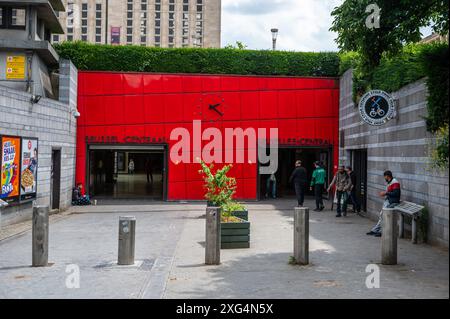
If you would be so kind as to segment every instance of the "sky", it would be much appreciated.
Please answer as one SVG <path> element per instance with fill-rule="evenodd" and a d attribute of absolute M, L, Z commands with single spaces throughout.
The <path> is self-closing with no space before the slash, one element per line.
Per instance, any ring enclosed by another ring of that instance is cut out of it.
<path fill-rule="evenodd" d="M 250 49 L 272 49 L 271 28 L 279 28 L 277 43 L 277 49 L 295 51 L 338 51 L 337 45 L 334 41 L 336 34 L 329 31 L 332 23 L 331 11 L 341 4 L 344 0 L 222 0 L 222 46 L 233 44 L 237 41 L 241 41 Z M 426 36 L 431 32 L 424 31 Z"/>

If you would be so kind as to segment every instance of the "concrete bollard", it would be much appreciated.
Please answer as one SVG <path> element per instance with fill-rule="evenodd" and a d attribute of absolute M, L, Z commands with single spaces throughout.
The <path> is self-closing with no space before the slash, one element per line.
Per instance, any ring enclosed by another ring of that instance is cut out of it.
<path fill-rule="evenodd" d="M 303 207 L 295 207 L 294 216 L 294 257 L 297 263 L 301 265 L 305 265 L 309 264 L 309 208 Z"/>
<path fill-rule="evenodd" d="M 206 232 L 205 255 L 205 265 L 216 265 L 220 264 L 220 257 L 221 235 L 221 229 L 220 225 L 221 219 L 221 208 L 217 207 L 206 207 Z"/>
<path fill-rule="evenodd" d="M 49 206 L 33 206 L 32 227 L 32 266 L 37 267 L 48 266 L 48 258 L 49 218 Z"/>
<path fill-rule="evenodd" d="M 136 222 L 136 218 L 132 216 L 120 216 L 119 219 L 119 228 L 118 251 L 118 265 L 134 265 L 135 251 L 135 236 Z"/>
<path fill-rule="evenodd" d="M 382 245 L 382 265 L 397 265 L 397 240 L 398 236 L 397 232 L 398 228 L 397 219 L 397 212 L 393 209 L 388 208 L 384 208 L 383 211 L 382 239 L 381 237 Z"/>

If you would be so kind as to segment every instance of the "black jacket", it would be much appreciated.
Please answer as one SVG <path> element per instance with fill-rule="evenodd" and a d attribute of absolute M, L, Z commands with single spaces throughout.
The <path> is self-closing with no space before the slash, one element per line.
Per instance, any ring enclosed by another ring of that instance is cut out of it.
<path fill-rule="evenodd" d="M 352 192 L 355 191 L 356 191 L 356 175 L 354 171 L 353 171 L 349 174 L 351 182 L 353 186 L 352 187 Z"/>
<path fill-rule="evenodd" d="M 307 183 L 307 172 L 305 168 L 300 166 L 301 167 L 296 167 L 292 173 L 289 179 L 289 183 L 299 184 L 303 184 Z"/>

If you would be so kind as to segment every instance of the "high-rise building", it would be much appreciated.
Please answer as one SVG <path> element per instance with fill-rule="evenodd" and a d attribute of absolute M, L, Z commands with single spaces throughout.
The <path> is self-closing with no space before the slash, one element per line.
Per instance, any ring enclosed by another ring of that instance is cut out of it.
<path fill-rule="evenodd" d="M 71 41 L 79 40 L 99 44 L 124 44 L 163 47 L 220 47 L 221 27 L 221 0 L 63 0 L 67 11 L 59 13 L 59 18 L 65 31 L 64 35 L 52 34 L 52 42 Z"/>

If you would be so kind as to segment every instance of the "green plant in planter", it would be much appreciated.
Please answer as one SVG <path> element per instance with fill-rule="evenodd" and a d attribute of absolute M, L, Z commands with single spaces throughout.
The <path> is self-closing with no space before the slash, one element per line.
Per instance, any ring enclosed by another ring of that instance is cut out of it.
<path fill-rule="evenodd" d="M 227 174 L 232 167 L 232 165 L 226 165 L 222 168 L 214 171 L 214 164 L 210 164 L 209 166 L 204 162 L 200 160 L 200 164 L 202 168 L 199 172 L 203 177 L 205 184 L 204 186 L 206 190 L 205 198 L 208 202 L 208 205 L 212 206 L 221 207 L 223 211 L 225 206 L 232 202 L 232 198 L 236 191 L 236 182 L 235 178 L 227 176 Z"/>

